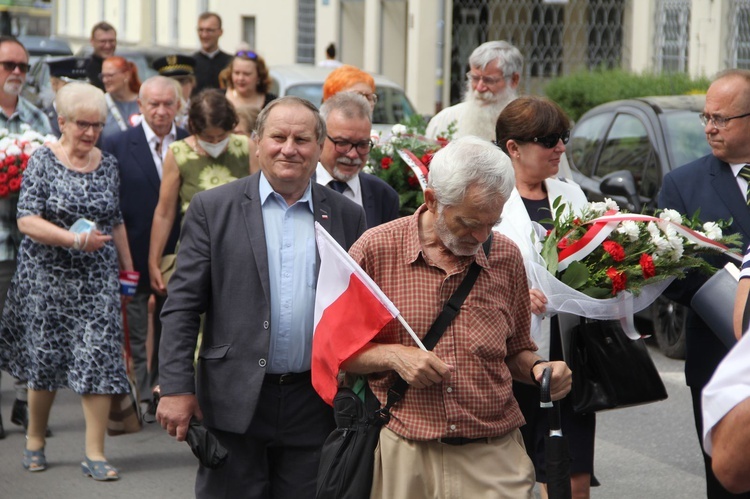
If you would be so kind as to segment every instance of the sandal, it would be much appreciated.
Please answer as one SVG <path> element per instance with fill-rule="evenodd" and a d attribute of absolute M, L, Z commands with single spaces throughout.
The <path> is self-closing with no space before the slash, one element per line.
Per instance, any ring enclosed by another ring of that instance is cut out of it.
<path fill-rule="evenodd" d="M 25 469 L 30 472 L 39 472 L 47 469 L 47 463 L 43 447 L 42 449 L 35 451 L 24 449 L 22 464 Z"/>
<path fill-rule="evenodd" d="M 119 479 L 119 475 L 118 470 L 111 466 L 106 460 L 98 461 L 93 461 L 86 457 L 85 459 L 81 464 L 82 471 L 85 476 L 89 476 L 95 480 L 100 481 L 114 481 Z M 113 472 L 115 474 L 109 474 Z"/>

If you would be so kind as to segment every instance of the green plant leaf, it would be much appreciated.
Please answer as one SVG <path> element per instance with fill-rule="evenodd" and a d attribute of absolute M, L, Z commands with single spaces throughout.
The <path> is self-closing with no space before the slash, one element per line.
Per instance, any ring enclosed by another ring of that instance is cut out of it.
<path fill-rule="evenodd" d="M 561 281 L 567 285 L 574 289 L 579 289 L 587 283 L 589 276 L 589 271 L 586 265 L 580 262 L 576 261 L 570 264 L 561 276 Z"/>
<path fill-rule="evenodd" d="M 582 289 L 581 292 L 593 298 L 599 299 L 612 297 L 611 295 L 612 291 L 609 289 L 598 287 L 587 287 L 589 288 Z"/>

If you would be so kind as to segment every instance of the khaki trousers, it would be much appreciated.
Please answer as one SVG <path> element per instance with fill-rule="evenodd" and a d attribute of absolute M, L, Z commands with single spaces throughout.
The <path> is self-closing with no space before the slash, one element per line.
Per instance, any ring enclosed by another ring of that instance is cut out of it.
<path fill-rule="evenodd" d="M 374 477 L 371 499 L 394 499 L 398 498 L 421 499 L 532 499 L 535 476 L 533 466 L 526 453 L 520 432 L 517 428 L 505 436 L 490 438 L 488 443 L 481 442 L 458 446 L 442 444 L 436 441 L 414 441 L 402 438 L 385 427 L 380 434 L 379 443 L 375 451 Z"/>

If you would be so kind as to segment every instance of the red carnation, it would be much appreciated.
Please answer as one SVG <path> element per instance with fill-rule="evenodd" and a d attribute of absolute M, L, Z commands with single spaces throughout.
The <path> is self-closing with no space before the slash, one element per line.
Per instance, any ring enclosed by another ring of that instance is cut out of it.
<path fill-rule="evenodd" d="M 652 257 L 649 254 L 645 253 L 641 255 L 639 262 L 640 266 L 641 266 L 644 279 L 648 279 L 655 276 L 656 272 L 654 264 Z"/>
<path fill-rule="evenodd" d="M 577 217 L 573 220 L 573 225 L 578 226 L 582 225 L 581 224 L 581 219 Z"/>
<path fill-rule="evenodd" d="M 606 270 L 606 274 L 612 282 L 612 295 L 615 295 L 619 292 L 625 290 L 627 278 L 624 272 L 618 272 L 613 266 Z"/>
<path fill-rule="evenodd" d="M 12 178 L 12 177 L 16 177 L 19 173 L 19 169 L 16 165 L 12 165 L 8 167 L 7 171 L 7 175 Z"/>
<path fill-rule="evenodd" d="M 415 175 L 412 175 L 407 178 L 407 182 L 411 187 L 415 187 L 419 186 L 419 181 Z"/>
<path fill-rule="evenodd" d="M 10 179 L 8 183 L 8 186 L 11 192 L 17 192 L 20 190 L 21 186 L 21 179 L 20 177 L 17 177 Z"/>
<path fill-rule="evenodd" d="M 433 153 L 429 152 L 423 155 L 420 159 L 422 163 L 426 166 L 429 166 L 433 156 Z"/>
<path fill-rule="evenodd" d="M 9 193 L 9 189 L 7 185 L 4 184 L 0 184 L 0 197 L 7 197 Z"/>
<path fill-rule="evenodd" d="M 448 143 L 449 142 L 447 138 L 440 136 L 441 137 L 437 137 L 436 140 L 440 145 L 441 147 L 445 147 Z"/>
<path fill-rule="evenodd" d="M 382 158 L 381 163 L 381 168 L 384 169 L 388 169 L 393 162 L 393 158 L 386 156 Z"/>
<path fill-rule="evenodd" d="M 7 184 L 8 180 L 8 175 L 5 173 L 0 173 L 0 185 L 3 185 Z"/>
<path fill-rule="evenodd" d="M 17 158 L 14 156 L 10 156 L 6 157 L 3 163 L 5 167 L 15 164 Z"/>
<path fill-rule="evenodd" d="M 616 242 L 608 240 L 603 242 L 602 245 L 604 249 L 612 258 L 616 262 L 622 261 L 625 257 L 625 253 L 624 249 L 621 245 Z"/>
<path fill-rule="evenodd" d="M 567 247 L 569 243 L 567 237 L 565 237 L 560 240 L 557 245 L 558 249 L 564 250 L 563 249 L 567 248 Z"/>

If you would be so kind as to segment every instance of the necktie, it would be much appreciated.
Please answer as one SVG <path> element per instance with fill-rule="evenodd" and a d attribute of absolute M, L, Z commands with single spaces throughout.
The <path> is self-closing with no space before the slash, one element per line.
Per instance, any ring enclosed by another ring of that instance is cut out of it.
<path fill-rule="evenodd" d="M 347 187 L 347 183 L 336 180 L 333 180 L 328 183 L 329 188 L 330 187 L 338 192 L 343 194 Z M 750 167 L 748 167 L 749 173 L 750 175 Z"/>
<path fill-rule="evenodd" d="M 746 193 L 746 201 L 749 206 L 750 204 L 750 165 L 746 163 L 741 169 L 739 173 L 739 175 L 743 178 L 748 181 L 748 187 Z"/>
<path fill-rule="evenodd" d="M 160 161 L 161 163 L 162 159 L 162 142 L 157 140 L 155 143 L 155 147 L 154 147 L 156 154 Z"/>

